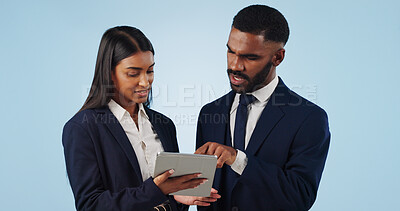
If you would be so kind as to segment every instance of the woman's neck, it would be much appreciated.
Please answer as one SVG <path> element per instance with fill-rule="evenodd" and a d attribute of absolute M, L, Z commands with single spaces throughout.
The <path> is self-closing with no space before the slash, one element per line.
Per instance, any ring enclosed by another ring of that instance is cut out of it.
<path fill-rule="evenodd" d="M 127 110 L 131 117 L 137 117 L 138 112 L 139 108 L 139 107 L 138 103 L 132 102 L 127 102 L 124 100 L 120 100 L 112 99 L 116 102 L 122 107 L 126 110 Z"/>

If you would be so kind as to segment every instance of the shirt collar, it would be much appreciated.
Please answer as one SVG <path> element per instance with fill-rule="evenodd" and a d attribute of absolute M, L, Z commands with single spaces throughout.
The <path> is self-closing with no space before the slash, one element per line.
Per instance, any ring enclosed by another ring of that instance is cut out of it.
<path fill-rule="evenodd" d="M 253 92 L 247 94 L 250 94 L 254 96 L 257 100 L 256 103 L 259 102 L 266 102 L 271 96 L 278 84 L 279 80 L 278 81 L 278 76 L 275 76 L 273 80 L 265 86 Z M 236 93 L 233 103 L 231 107 L 230 113 L 232 114 L 237 108 L 239 103 L 240 94 L 238 93 Z"/>
<path fill-rule="evenodd" d="M 265 86 L 251 93 L 258 101 L 263 102 L 267 101 L 270 97 L 277 86 L 279 81 L 277 76 L 275 76 L 273 80 Z"/>
<path fill-rule="evenodd" d="M 119 121 L 121 121 L 122 120 L 124 116 L 130 116 L 129 112 L 116 102 L 115 102 L 112 98 L 108 104 L 108 106 L 110 110 L 114 115 L 117 119 Z M 144 117 L 148 119 L 150 119 L 149 118 L 146 113 L 144 107 L 142 103 L 140 103 L 139 106 L 139 114 Z"/>
<path fill-rule="evenodd" d="M 139 105 L 139 111 L 143 117 L 145 117 L 146 119 L 150 119 L 149 118 L 144 108 L 144 106 L 141 102 Z"/>

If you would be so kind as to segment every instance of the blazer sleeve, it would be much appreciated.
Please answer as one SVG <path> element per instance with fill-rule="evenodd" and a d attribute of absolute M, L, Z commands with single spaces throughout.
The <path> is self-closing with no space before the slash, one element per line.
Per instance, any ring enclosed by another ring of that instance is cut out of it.
<path fill-rule="evenodd" d="M 168 199 L 154 183 L 152 178 L 146 179 L 140 186 L 132 188 L 132 187 L 123 188 L 118 192 L 113 192 L 107 189 L 103 183 L 98 164 L 98 159 L 100 155 L 96 154 L 95 145 L 89 130 L 77 123 L 70 121 L 64 127 L 62 139 L 64 149 L 67 171 L 69 179 L 74 195 L 77 210 L 86 210 L 107 211 L 111 210 L 115 211 L 132 210 L 148 210 L 162 203 Z"/>
<path fill-rule="evenodd" d="M 327 155 L 329 146 L 330 138 L 327 115 L 323 110 L 318 110 L 313 112 L 307 117 L 298 130 L 290 147 L 289 156 L 283 169 L 275 164 L 266 162 L 254 156 L 248 156 L 248 163 L 243 173 L 238 180 L 235 188 L 232 194 L 234 199 L 240 197 L 240 191 L 256 191 L 259 196 L 264 196 L 257 203 L 269 202 L 273 202 L 273 210 L 306 210 L 310 209 L 316 198 L 317 191 Z"/>

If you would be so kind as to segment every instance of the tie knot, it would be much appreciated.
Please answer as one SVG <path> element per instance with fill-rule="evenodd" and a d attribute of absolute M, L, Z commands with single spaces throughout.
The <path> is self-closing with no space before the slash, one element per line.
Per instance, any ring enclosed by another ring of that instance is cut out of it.
<path fill-rule="evenodd" d="M 241 94 L 240 97 L 239 104 L 246 106 L 247 106 L 255 101 L 256 99 L 253 95 Z"/>

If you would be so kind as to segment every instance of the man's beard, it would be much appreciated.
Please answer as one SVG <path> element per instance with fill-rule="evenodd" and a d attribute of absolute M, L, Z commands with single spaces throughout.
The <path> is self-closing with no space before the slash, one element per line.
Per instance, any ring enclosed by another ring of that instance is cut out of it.
<path fill-rule="evenodd" d="M 241 71 L 234 71 L 231 69 L 227 69 L 228 77 L 230 73 L 231 74 L 242 78 L 246 80 L 248 83 L 246 87 L 237 86 L 231 83 L 231 86 L 232 90 L 238 93 L 249 93 L 259 89 L 266 85 L 266 84 L 263 83 L 266 81 L 267 77 L 270 72 L 272 66 L 272 62 L 268 62 L 260 72 L 259 72 L 251 79 L 245 74 Z"/>

